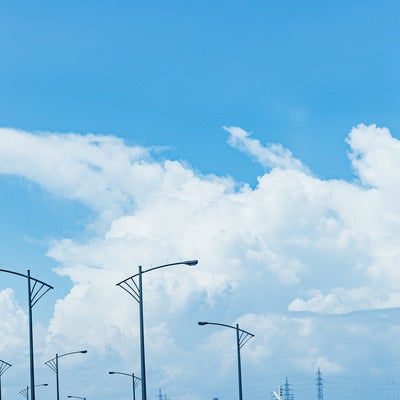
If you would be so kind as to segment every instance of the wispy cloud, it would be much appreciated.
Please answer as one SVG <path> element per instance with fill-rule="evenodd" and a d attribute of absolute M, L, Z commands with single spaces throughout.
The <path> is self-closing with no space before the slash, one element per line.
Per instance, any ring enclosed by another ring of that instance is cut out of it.
<path fill-rule="evenodd" d="M 228 140 L 228 144 L 235 148 L 248 154 L 249 155 L 266 168 L 275 168 L 292 169 L 306 172 L 309 170 L 303 164 L 302 162 L 294 157 L 291 151 L 285 148 L 280 144 L 270 144 L 266 146 L 262 145 L 259 140 L 250 138 L 250 134 L 241 128 L 239 127 L 223 127 L 230 135 Z"/>

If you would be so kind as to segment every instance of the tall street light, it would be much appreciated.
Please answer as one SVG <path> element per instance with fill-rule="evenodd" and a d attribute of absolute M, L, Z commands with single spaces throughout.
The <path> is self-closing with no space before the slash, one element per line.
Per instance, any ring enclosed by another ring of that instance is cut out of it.
<path fill-rule="evenodd" d="M 1 378 L 3 374 L 7 369 L 11 367 L 11 364 L 7 363 L 6 361 L 0 360 L 0 400 L 2 399 L 1 386 Z"/>
<path fill-rule="evenodd" d="M 30 380 L 31 400 L 35 400 L 35 390 L 34 367 L 33 337 L 32 310 L 35 304 L 50 290 L 54 288 L 46 283 L 39 280 L 31 277 L 30 270 L 27 270 L 27 275 L 16 272 L 10 270 L 0 269 L 0 272 L 4 272 L 23 277 L 27 278 L 28 288 L 28 299 L 29 321 L 29 338 L 30 360 Z"/>
<path fill-rule="evenodd" d="M 87 353 L 87 350 L 82 350 L 81 351 L 77 351 L 66 353 L 58 356 L 57 352 L 55 357 L 45 362 L 45 364 L 51 368 L 55 373 L 56 375 L 56 388 L 57 400 L 61 399 L 60 398 L 59 393 L 59 358 L 69 355 L 75 354 L 82 353 L 82 354 Z"/>
<path fill-rule="evenodd" d="M 19 392 L 22 396 L 23 396 L 28 400 L 29 400 L 29 389 L 31 389 L 28 385 L 27 387 Z M 46 386 L 48 386 L 48 384 L 46 383 L 42 384 L 35 385 L 35 387 Z"/>
<path fill-rule="evenodd" d="M 132 378 L 132 388 L 133 400 L 136 400 L 135 391 L 136 388 L 139 384 L 141 380 L 140 378 L 134 375 L 134 373 L 131 374 L 127 373 L 111 371 L 107 372 L 110 374 L 117 374 L 129 376 Z"/>
<path fill-rule="evenodd" d="M 198 322 L 198 325 L 214 325 L 221 326 L 234 329 L 236 330 L 237 355 L 238 373 L 239 398 L 239 400 L 243 400 L 242 393 L 242 386 L 241 367 L 241 363 L 240 350 L 254 335 L 246 331 L 239 328 L 239 323 L 234 326 L 220 323 L 208 322 Z"/>
<path fill-rule="evenodd" d="M 161 265 L 156 267 L 151 268 L 147 270 L 142 271 L 142 266 L 138 266 L 138 273 L 116 284 L 118 286 L 125 290 L 129 294 L 138 302 L 139 306 L 140 328 L 140 342 L 141 364 L 141 378 L 142 400 L 147 400 L 146 385 L 145 358 L 144 333 L 143 310 L 143 302 L 142 279 L 143 274 L 154 270 L 166 267 L 177 265 L 183 265 L 194 266 L 198 264 L 198 260 L 190 260 L 186 261 Z M 138 284 L 136 283 L 135 278 L 138 277 Z"/>

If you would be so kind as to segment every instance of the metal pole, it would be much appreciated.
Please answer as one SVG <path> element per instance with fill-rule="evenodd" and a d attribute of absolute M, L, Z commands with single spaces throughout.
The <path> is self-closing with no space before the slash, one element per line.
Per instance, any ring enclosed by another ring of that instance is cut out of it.
<path fill-rule="evenodd" d="M 142 395 L 142 400 L 147 400 L 146 387 L 146 383 L 145 360 L 145 355 L 144 336 L 144 332 L 143 309 L 143 302 L 142 279 L 142 266 L 139 266 L 138 269 L 139 273 L 138 277 L 139 281 L 139 303 L 140 325 L 140 343 L 141 363 Z"/>
<path fill-rule="evenodd" d="M 136 375 L 132 374 L 132 380 L 133 396 L 133 400 L 135 400 L 135 376 Z"/>
<path fill-rule="evenodd" d="M 0 376 L 0 400 L 2 399 L 1 394 L 1 373 Z"/>
<path fill-rule="evenodd" d="M 240 348 L 240 347 L 239 324 L 236 324 L 236 332 L 237 344 L 237 348 L 238 368 L 238 373 L 239 393 L 239 400 L 242 400 L 242 387 L 241 368 Z"/>
<path fill-rule="evenodd" d="M 30 361 L 30 372 L 31 396 L 31 400 L 35 400 L 35 389 L 34 370 L 34 366 L 33 343 L 33 335 L 32 312 L 32 302 L 31 285 L 30 270 L 27 270 L 28 282 L 28 296 L 29 318 L 29 327 Z M 27 395 L 28 396 L 28 400 L 29 400 L 29 396 Z"/>
<path fill-rule="evenodd" d="M 58 359 L 58 353 L 56 353 L 56 358 L 55 362 L 56 362 L 55 368 L 56 374 L 56 386 L 57 400 L 59 400 L 60 396 L 59 395 L 59 375 L 58 366 L 59 368 Z"/>

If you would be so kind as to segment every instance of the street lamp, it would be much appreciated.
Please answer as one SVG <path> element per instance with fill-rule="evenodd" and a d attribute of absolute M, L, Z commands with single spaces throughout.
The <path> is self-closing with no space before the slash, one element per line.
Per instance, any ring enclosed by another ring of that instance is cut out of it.
<path fill-rule="evenodd" d="M 82 400 L 86 400 L 86 397 L 73 396 L 69 395 L 66 397 L 70 398 L 74 398 Z"/>
<path fill-rule="evenodd" d="M 142 277 L 143 274 L 154 270 L 170 266 L 179 265 L 183 265 L 194 266 L 198 264 L 198 260 L 190 260 L 186 261 L 161 265 L 156 267 L 151 268 L 147 270 L 142 271 L 142 266 L 138 266 L 138 273 L 116 284 L 126 291 L 129 294 L 138 302 L 139 306 L 140 328 L 140 342 L 141 364 L 141 376 L 142 400 L 147 400 L 146 385 L 145 358 L 144 335 L 143 307 Z M 134 279 L 138 276 L 138 285 Z"/>
<path fill-rule="evenodd" d="M 129 376 L 132 378 L 132 386 L 133 400 L 136 400 L 135 391 L 136 388 L 141 380 L 140 378 L 134 375 L 134 373 L 131 374 L 127 373 L 111 371 L 107 372 L 110 374 L 117 374 Z"/>
<path fill-rule="evenodd" d="M 31 389 L 28 385 L 27 387 L 19 392 L 22 396 L 23 396 L 28 400 L 29 400 L 29 389 Z M 46 386 L 48 386 L 48 384 L 46 383 L 42 384 L 35 385 L 35 387 Z"/>
<path fill-rule="evenodd" d="M 69 355 L 74 354 L 83 353 L 81 354 L 87 353 L 87 350 L 82 350 L 81 351 L 77 351 L 66 353 L 58 356 L 57 352 L 55 357 L 45 362 L 45 364 L 51 368 L 56 374 L 56 386 L 57 400 L 59 400 L 59 371 L 58 362 L 59 358 Z"/>
<path fill-rule="evenodd" d="M 27 278 L 28 286 L 28 299 L 29 321 L 29 338 L 30 360 L 30 378 L 31 400 L 35 400 L 35 390 L 34 367 L 33 337 L 32 310 L 35 304 L 50 290 L 54 288 L 46 283 L 39 280 L 31 277 L 30 270 L 27 270 L 27 275 L 16 272 L 10 270 L 0 269 L 0 272 L 4 272 L 23 277 Z M 33 287 L 31 284 L 33 280 Z"/>
<path fill-rule="evenodd" d="M 239 324 L 236 324 L 236 326 L 227 325 L 227 324 L 208 322 L 198 322 L 198 325 L 202 326 L 205 325 L 214 325 L 226 327 L 231 328 L 236 330 L 237 355 L 238 373 L 239 398 L 239 400 L 242 400 L 242 387 L 241 366 L 240 350 L 254 335 L 246 331 L 239 328 Z"/>
<path fill-rule="evenodd" d="M 1 377 L 6 370 L 11 367 L 11 364 L 7 363 L 6 361 L 0 360 L 0 400 L 2 399 L 1 390 Z"/>

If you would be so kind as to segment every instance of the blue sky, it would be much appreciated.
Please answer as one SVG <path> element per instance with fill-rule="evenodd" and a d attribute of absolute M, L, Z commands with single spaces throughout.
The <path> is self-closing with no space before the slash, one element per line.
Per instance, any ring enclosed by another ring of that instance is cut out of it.
<path fill-rule="evenodd" d="M 5 0 L 0 7 L 0 218 L 1 264 L 22 271 L 28 268 L 57 288 L 38 308 L 38 365 L 57 352 L 76 350 L 72 346 L 89 346 L 86 373 L 74 387 L 72 367 L 66 373 L 65 389 L 82 387 L 82 393 L 64 393 L 106 398 L 113 389 L 121 399 L 128 394 L 111 377 L 108 389 L 100 386 L 102 369 L 138 369 L 134 343 L 137 333 L 136 315 L 128 298 L 116 294 L 114 284 L 140 263 L 156 264 L 175 259 L 198 258 L 200 262 L 194 276 L 178 271 L 162 275 L 162 286 L 149 282 L 159 295 L 150 295 L 148 327 L 169 352 L 150 342 L 148 356 L 154 363 L 149 382 L 154 398 L 160 385 L 172 399 L 232 398 L 236 396 L 234 355 L 220 349 L 227 339 L 225 333 L 195 326 L 197 319 L 213 319 L 225 323 L 241 322 L 258 331 L 245 359 L 248 399 L 265 397 L 289 376 L 298 399 L 314 396 L 315 367 L 320 366 L 331 396 L 351 393 L 351 382 L 369 380 L 371 398 L 382 392 L 381 382 L 392 381 L 398 367 L 396 337 L 400 287 L 396 286 L 399 224 L 398 194 L 399 142 L 399 100 L 398 3 L 393 1 L 282 2 L 154 2 L 150 3 L 93 1 L 60 3 L 48 2 L 21 4 Z M 12 383 L 4 389 L 9 396 L 22 387 L 24 336 L 20 335 L 24 311 L 24 289 L 4 276 L 0 310 L 19 317 L 3 324 L 3 338 L 9 345 L 0 348 L 0 359 L 22 353 L 12 364 L 22 365 L 7 372 Z M 82 337 L 67 327 L 85 325 Z M 38 376 L 52 378 L 43 366 Z M 105 309 L 102 317 L 95 311 L 98 303 Z M 199 379 L 208 382 L 209 390 L 199 385 Z M 176 300 L 172 286 L 183 293 Z M 99 287 L 108 294 L 99 299 Z M 96 328 L 105 333 L 100 341 Z"/>
<path fill-rule="evenodd" d="M 6 2 L 1 17 L 1 44 L 4 55 L 1 65 L 1 120 L 5 126 L 42 131 L 113 133 L 137 145 L 168 145 L 173 156 L 187 159 L 201 171 L 234 175 L 243 180 L 253 179 L 257 169 L 233 151 L 226 149 L 222 125 L 237 125 L 256 133 L 263 142 L 280 142 L 309 163 L 315 173 L 327 177 L 350 176 L 343 138 L 352 126 L 361 122 L 382 124 L 396 130 L 398 122 L 396 116 L 398 75 L 396 2 L 337 2 L 333 3 L 307 2 L 253 2 L 246 6 L 241 2 L 200 2 L 195 4 L 154 2 L 150 5 L 121 2 L 111 5 L 107 2 L 70 2 L 64 5 L 51 3 L 25 4 L 23 12 L 15 2 Z"/>

